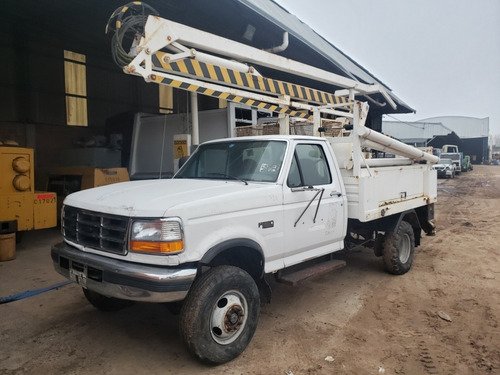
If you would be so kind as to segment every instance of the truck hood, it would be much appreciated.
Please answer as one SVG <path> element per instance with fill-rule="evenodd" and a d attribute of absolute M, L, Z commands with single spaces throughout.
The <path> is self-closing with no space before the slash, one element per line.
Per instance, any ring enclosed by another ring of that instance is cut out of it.
<path fill-rule="evenodd" d="M 451 169 L 452 165 L 447 164 L 443 164 L 437 163 L 439 164 L 435 164 L 434 167 L 436 169 L 445 169 L 446 167 L 450 167 Z"/>
<path fill-rule="evenodd" d="M 66 197 L 63 204 L 92 211 L 117 215 L 135 217 L 152 217 L 183 216 L 189 211 L 191 217 L 198 217 L 224 213 L 247 208 L 267 207 L 282 202 L 281 186 L 276 184 L 249 183 L 247 185 L 240 181 L 184 179 L 170 179 L 168 180 L 149 180 L 125 182 L 89 189 L 74 193 Z M 253 199 L 248 199 L 249 195 Z"/>

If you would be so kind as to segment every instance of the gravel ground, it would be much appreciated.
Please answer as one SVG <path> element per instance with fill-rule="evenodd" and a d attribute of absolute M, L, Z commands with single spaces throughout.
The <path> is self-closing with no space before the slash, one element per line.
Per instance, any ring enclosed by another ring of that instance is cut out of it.
<path fill-rule="evenodd" d="M 412 270 L 403 276 L 393 276 L 384 272 L 381 259 L 364 250 L 342 255 L 349 266 L 295 286 L 275 284 L 272 304 L 263 306 L 257 331 L 247 350 L 232 362 L 216 367 L 201 364 L 190 355 L 179 340 L 178 319 L 162 305 L 138 304 L 119 312 L 101 313 L 88 304 L 79 288 L 73 284 L 20 300 L 0 305 L 0 374 L 247 374 L 496 374 L 500 373 L 500 229 L 500 166 L 475 166 L 474 170 L 451 180 L 438 180 L 437 236 L 423 238 L 422 245 L 417 248 Z M 29 232 L 18 246 L 16 260 L 0 263 L 0 297 L 53 285 L 65 280 L 52 269 L 49 246 L 61 240 L 57 229 Z"/>

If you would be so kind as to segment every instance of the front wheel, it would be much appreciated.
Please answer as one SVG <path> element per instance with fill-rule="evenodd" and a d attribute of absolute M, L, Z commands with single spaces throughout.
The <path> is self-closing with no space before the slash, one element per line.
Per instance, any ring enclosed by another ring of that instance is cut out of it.
<path fill-rule="evenodd" d="M 260 307 L 260 300 L 259 293 L 256 283 L 248 273 L 237 267 L 224 265 L 212 268 L 204 273 L 194 284 L 182 307 L 180 322 L 180 329 L 181 337 L 191 352 L 203 361 L 214 364 L 222 364 L 235 358 L 243 352 L 253 336 L 257 326 Z"/>
<path fill-rule="evenodd" d="M 414 256 L 415 238 L 414 232 L 412 227 L 407 221 L 402 221 L 399 226 L 396 232 L 389 232 L 385 234 L 383 246 L 383 259 L 386 270 L 390 273 L 398 275 L 404 274 L 410 270 Z"/>

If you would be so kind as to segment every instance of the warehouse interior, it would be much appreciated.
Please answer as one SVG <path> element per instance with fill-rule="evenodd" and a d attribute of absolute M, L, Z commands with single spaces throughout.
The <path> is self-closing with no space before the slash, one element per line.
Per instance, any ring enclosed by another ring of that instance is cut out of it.
<path fill-rule="evenodd" d="M 0 16 L 2 33 L 2 63 L 4 73 L 0 79 L 3 100 L 0 104 L 0 140 L 17 142 L 21 146 L 35 149 L 36 169 L 35 183 L 38 190 L 46 188 L 47 172 L 59 164 L 61 157 L 59 151 L 98 142 L 94 137 L 107 136 L 118 128 L 126 135 L 130 133 L 130 127 L 135 113 L 158 114 L 168 112 L 175 114 L 189 112 L 189 100 L 186 92 L 175 90 L 170 93 L 153 84 L 147 84 L 138 78 L 124 74 L 112 61 L 110 50 L 110 36 L 105 34 L 105 26 L 113 11 L 125 3 L 121 1 L 74 1 L 67 3 L 44 0 L 36 1 L 7 1 Z M 158 11 L 161 16 L 179 22 L 263 49 L 282 44 L 284 27 L 305 27 L 316 40 L 312 42 L 303 39 L 309 34 L 298 35 L 298 29 L 290 31 L 289 47 L 281 55 L 342 75 L 379 82 L 364 69 L 337 50 L 338 56 L 325 56 L 317 44 L 325 41 L 298 20 L 272 1 L 220 1 L 216 9 L 209 3 L 192 0 L 180 2 L 170 1 L 149 1 L 149 5 Z M 395 111 L 389 106 L 372 106 L 373 127 L 380 126 L 381 113 L 408 112 L 412 109 L 392 94 L 397 99 L 398 107 Z M 199 96 L 199 111 L 219 108 L 220 104 L 216 99 Z M 263 74 L 292 81 L 294 77 L 277 77 L 275 73 L 261 69 Z M 83 70 L 86 78 L 82 83 L 76 82 Z M 245 35 L 246 29 L 253 30 L 252 37 Z M 374 96 L 374 101 L 383 101 Z"/>
<path fill-rule="evenodd" d="M 159 167 L 160 178 L 169 177 L 175 169 L 173 165 L 164 175 L 160 162 L 155 163 L 150 144 L 161 138 L 168 144 L 161 149 L 171 153 L 175 133 L 191 134 L 190 114 L 193 103 L 188 92 L 146 82 L 140 78 L 126 74 L 113 62 L 111 36 L 105 32 L 109 18 L 117 8 L 126 4 L 122 1 L 75 0 L 71 2 L 51 1 L 8 0 L 3 6 L 0 21 L 2 58 L 0 62 L 4 74 L 0 75 L 0 144 L 3 176 L 0 197 L 2 233 L 7 233 L 55 226 L 54 217 L 46 212 L 58 212 L 65 196 L 74 191 L 135 178 L 151 178 Z M 390 107 L 380 93 L 358 96 L 371 104 L 366 126 L 381 130 L 383 114 L 407 113 L 415 111 L 373 75 L 272 0 L 220 0 L 216 4 L 195 0 L 150 0 L 143 8 L 150 7 L 162 17 L 260 49 L 266 50 L 283 45 L 286 32 L 288 44 L 277 54 L 364 83 L 381 85 L 396 104 L 396 108 Z M 200 114 L 200 141 L 235 135 L 228 127 L 255 122 L 258 118 L 274 115 L 232 105 L 213 97 L 198 95 L 196 106 Z M 340 88 L 256 65 L 262 75 L 330 92 Z M 133 148 L 133 137 L 139 122 L 149 132 L 140 152 Z M 165 124 L 167 131 L 160 138 L 149 123 Z M 20 196 L 26 202 L 13 209 L 12 196 Z M 12 159 L 22 160 L 23 166 L 11 167 Z M 144 155 L 139 161 L 130 154 L 135 151 Z M 146 172 L 134 169 L 139 165 L 146 168 Z"/>

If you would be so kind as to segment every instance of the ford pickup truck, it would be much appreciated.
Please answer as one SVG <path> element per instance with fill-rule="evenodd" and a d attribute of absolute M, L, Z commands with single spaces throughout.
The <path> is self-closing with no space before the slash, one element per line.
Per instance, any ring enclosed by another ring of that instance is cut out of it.
<path fill-rule="evenodd" d="M 271 293 L 267 279 L 273 276 L 280 280 L 295 280 L 288 270 L 313 259 L 323 259 L 335 269 L 341 261 L 330 260 L 330 254 L 360 245 L 373 248 L 376 256 L 380 256 L 388 272 L 399 275 L 408 272 L 412 264 L 415 248 L 421 243 L 422 233 L 433 234 L 434 203 L 437 197 L 436 173 L 431 164 L 406 158 L 378 159 L 362 158 L 357 166 L 352 164 L 353 143 L 325 137 L 291 136 L 258 136 L 215 140 L 201 144 L 173 178 L 119 183 L 73 193 L 65 199 L 62 211 L 62 242 L 52 247 L 51 255 L 56 271 L 79 284 L 90 303 L 100 310 L 115 310 L 135 301 L 166 303 L 180 307 L 180 330 L 182 339 L 193 353 L 204 361 L 217 364 L 232 360 L 246 348 L 256 329 L 261 301 L 269 302 Z"/>

